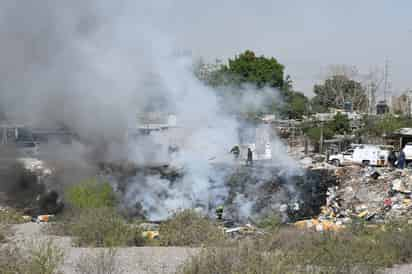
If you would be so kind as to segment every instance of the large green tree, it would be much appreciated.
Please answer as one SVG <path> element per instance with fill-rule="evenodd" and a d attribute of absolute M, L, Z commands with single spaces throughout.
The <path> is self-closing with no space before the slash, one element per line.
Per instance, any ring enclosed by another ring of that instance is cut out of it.
<path fill-rule="evenodd" d="M 320 112 L 328 110 L 330 108 L 342 108 L 345 102 L 351 102 L 354 110 L 361 111 L 366 111 L 368 106 L 368 102 L 366 92 L 361 83 L 351 79 L 345 75 L 334 75 L 329 78 L 325 80 L 324 84 L 314 85 L 314 92 L 316 95 L 312 100 L 312 107 L 315 112 Z"/>
<path fill-rule="evenodd" d="M 252 90 L 260 90 L 268 87 L 277 89 L 277 92 L 273 91 L 272 99 L 265 102 L 265 106 L 258 112 L 277 112 L 289 118 L 301 118 L 305 114 L 308 101 L 304 94 L 293 91 L 291 76 L 284 76 L 284 66 L 273 57 L 257 56 L 252 50 L 247 50 L 231 59 L 225 64 L 218 61 L 212 65 L 204 63 L 200 61 L 196 64 L 195 71 L 196 76 L 210 86 L 218 87 L 233 87 L 240 91 L 238 94 L 241 94 L 241 91 Z M 245 89 L 245 85 L 253 84 L 258 89 Z"/>
<path fill-rule="evenodd" d="M 228 60 L 228 64 L 222 66 L 222 71 L 232 79 L 236 84 L 253 83 L 260 88 L 266 86 L 282 88 L 284 83 L 284 66 L 278 62 L 274 57 L 268 58 L 264 56 L 256 56 L 254 52 L 247 49 L 245 52 L 240 54 L 234 58 Z"/>

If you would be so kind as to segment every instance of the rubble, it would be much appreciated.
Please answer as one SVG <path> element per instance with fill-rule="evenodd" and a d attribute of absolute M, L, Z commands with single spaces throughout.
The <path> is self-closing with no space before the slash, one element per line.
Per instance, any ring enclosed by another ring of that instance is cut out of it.
<path fill-rule="evenodd" d="M 342 223 L 325 220 L 317 219 L 313 218 L 315 219 L 304 220 L 298 221 L 293 224 L 296 228 L 301 229 L 312 229 L 318 232 L 331 231 L 337 232 L 345 228 L 345 227 Z"/>
<path fill-rule="evenodd" d="M 52 174 L 52 170 L 46 166 L 46 164 L 42 161 L 38 159 L 34 158 L 30 158 L 26 157 L 27 158 L 18 158 L 17 161 L 22 164 L 24 168 L 33 173 L 34 173 L 39 176 L 48 176 Z"/>
<path fill-rule="evenodd" d="M 357 219 L 375 222 L 385 222 L 391 220 L 404 218 L 408 219 L 412 217 L 412 201 L 411 197 L 412 189 L 412 171 L 386 168 L 378 168 L 354 166 L 346 166 L 335 170 L 338 184 L 328 188 L 326 205 L 322 207 L 321 213 L 318 218 L 321 223 L 327 221 L 336 224 L 345 224 Z"/>

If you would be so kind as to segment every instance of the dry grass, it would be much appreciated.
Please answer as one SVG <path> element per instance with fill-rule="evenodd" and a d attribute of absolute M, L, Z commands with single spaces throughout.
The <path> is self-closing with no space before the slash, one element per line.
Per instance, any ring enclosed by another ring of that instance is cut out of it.
<path fill-rule="evenodd" d="M 80 258 L 75 267 L 75 272 L 81 274 L 119 274 L 123 273 L 122 267 L 118 262 L 116 256 L 116 249 L 111 248 L 107 249 L 101 249 L 95 254 L 85 254 Z"/>
<path fill-rule="evenodd" d="M 26 221 L 23 219 L 23 215 L 19 212 L 11 208 L 6 208 L 8 209 L 0 209 L 0 224 L 8 224 L 6 225 L 14 224 L 18 224 L 23 223 Z"/>
<path fill-rule="evenodd" d="M 59 274 L 59 266 L 63 263 L 64 255 L 62 251 L 50 241 L 46 242 L 38 243 L 30 243 L 23 249 L 11 244 L 3 245 L 0 249 L 0 267 L 1 273 L 8 274 Z"/>
<path fill-rule="evenodd" d="M 221 273 L 235 274 L 246 273 L 375 273 L 379 269 L 392 266 L 401 263 L 410 263 L 412 259 L 412 226 L 403 224 L 394 224 L 379 228 L 366 228 L 337 233 L 325 233 L 305 232 L 290 228 L 281 228 L 270 235 L 259 239 L 242 241 L 227 248 L 220 248 L 212 247 L 206 248 L 183 267 L 182 272 L 186 274 Z"/>
<path fill-rule="evenodd" d="M 128 246 L 140 246 L 145 244 L 145 240 L 142 235 L 142 231 L 138 226 L 127 223 L 123 217 L 113 208 L 96 208 L 94 209 L 83 209 L 79 211 L 73 211 L 61 218 L 57 219 L 55 223 L 50 225 L 48 229 L 49 234 L 64 236 L 72 236 L 77 246 L 86 247 L 105 247 Z"/>
<path fill-rule="evenodd" d="M 177 213 L 168 220 L 160 225 L 159 233 L 160 235 L 160 244 L 164 246 L 188 246 L 211 245 L 215 245 L 218 243 L 223 241 L 225 237 L 222 229 L 218 228 L 216 224 L 211 222 L 210 220 L 191 210 L 185 210 Z"/>

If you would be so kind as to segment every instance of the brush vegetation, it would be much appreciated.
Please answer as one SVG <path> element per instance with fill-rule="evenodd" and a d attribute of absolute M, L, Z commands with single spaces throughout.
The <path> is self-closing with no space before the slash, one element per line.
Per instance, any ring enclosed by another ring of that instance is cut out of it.
<path fill-rule="evenodd" d="M 212 222 L 207 218 L 192 210 L 183 210 L 183 211 L 175 213 L 170 219 L 160 225 L 159 233 L 160 235 L 160 244 L 164 246 L 190 246 L 211 245 L 216 244 L 224 240 L 224 234 L 223 229 L 219 228 L 216 224 Z"/>
<path fill-rule="evenodd" d="M 104 208 L 84 209 L 80 211 L 75 211 L 67 214 L 56 221 L 47 228 L 49 234 L 73 237 L 75 245 L 82 247 L 106 247 L 129 246 L 140 246 L 145 244 L 145 240 L 142 235 L 142 230 L 138 225 L 129 223 L 117 212 L 115 208 L 110 208 L 106 207 Z"/>
<path fill-rule="evenodd" d="M 56 219 L 47 229 L 49 234 L 69 236 L 73 237 L 76 245 L 83 247 L 104 247 L 127 246 L 138 246 L 143 245 L 145 241 L 142 235 L 142 231 L 137 225 L 128 223 L 122 215 L 116 210 L 116 196 L 110 184 L 106 182 L 100 182 L 96 179 L 89 179 L 80 182 L 66 189 L 65 197 L 71 208 L 65 210 L 64 214 Z"/>
<path fill-rule="evenodd" d="M 59 268 L 64 260 L 64 252 L 51 241 L 47 241 L 45 242 L 37 243 L 33 242 L 24 244 L 26 247 L 24 249 L 13 244 L 3 245 L 0 249 L 0 267 L 1 273 L 8 274 L 13 274 L 17 273 L 22 274 L 56 274 L 60 273 Z"/>
<path fill-rule="evenodd" d="M 203 248 L 199 254 L 191 259 L 182 267 L 181 272 L 186 274 L 227 273 L 331 273 L 375 273 L 380 269 L 393 266 L 395 264 L 410 263 L 412 259 L 412 226 L 403 224 L 392 224 L 376 228 L 358 227 L 337 233 L 318 233 L 293 229 L 289 227 L 281 228 L 270 234 L 258 239 L 240 241 L 226 245 L 224 248 L 214 247 Z"/>
<path fill-rule="evenodd" d="M 99 182 L 96 178 L 92 178 L 81 181 L 77 184 L 70 187 L 66 190 L 65 197 L 67 202 L 73 207 L 79 209 L 97 208 L 104 207 L 112 207 L 116 205 L 116 197 L 114 192 L 111 186 L 108 182 Z"/>

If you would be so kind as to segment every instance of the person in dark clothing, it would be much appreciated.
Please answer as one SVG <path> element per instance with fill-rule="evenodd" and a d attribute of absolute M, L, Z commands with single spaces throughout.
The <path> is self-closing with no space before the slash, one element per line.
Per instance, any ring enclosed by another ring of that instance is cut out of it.
<path fill-rule="evenodd" d="M 233 147 L 230 152 L 231 153 L 233 154 L 235 159 L 237 160 L 239 158 L 240 154 L 240 149 L 238 145 L 237 145 Z"/>
<path fill-rule="evenodd" d="M 215 211 L 216 215 L 216 217 L 218 220 L 222 220 L 223 218 L 223 212 L 224 208 L 223 205 L 221 205 L 217 207 Z"/>
<path fill-rule="evenodd" d="M 395 168 L 395 165 L 397 158 L 395 153 L 392 149 L 389 153 L 388 157 L 387 161 L 388 159 L 389 166 L 393 168 L 394 166 Z"/>
<path fill-rule="evenodd" d="M 253 153 L 250 147 L 249 146 L 247 154 L 247 158 L 246 165 L 248 165 L 252 166 L 253 164 Z"/>
<path fill-rule="evenodd" d="M 403 169 L 404 169 L 405 165 L 405 154 L 403 150 L 401 150 L 399 155 L 398 164 L 398 168 Z"/>

